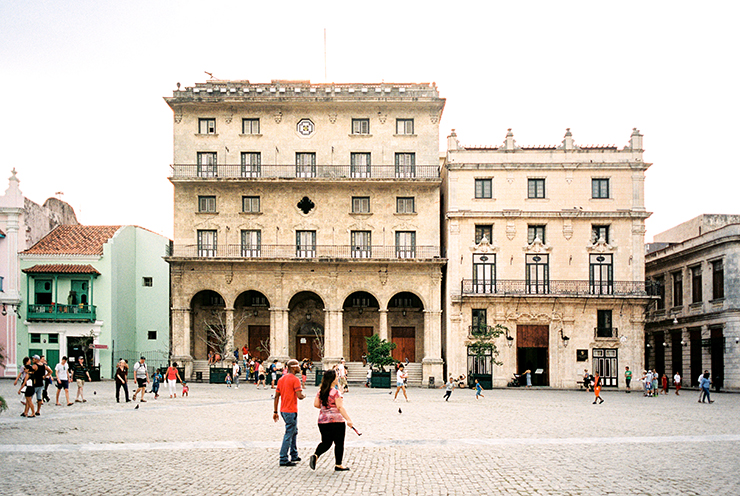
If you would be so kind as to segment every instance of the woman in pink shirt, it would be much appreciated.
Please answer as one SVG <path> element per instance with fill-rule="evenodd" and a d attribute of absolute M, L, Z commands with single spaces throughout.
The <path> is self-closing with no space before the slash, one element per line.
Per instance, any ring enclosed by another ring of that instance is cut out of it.
<path fill-rule="evenodd" d="M 173 362 L 171 366 L 167 369 L 166 373 L 165 378 L 167 382 L 170 394 L 170 398 L 176 398 L 176 388 L 175 390 L 177 380 L 181 380 L 179 381 L 182 382 L 177 369 L 177 363 Z"/>
<path fill-rule="evenodd" d="M 334 370 L 328 370 L 324 372 L 321 385 L 314 402 L 314 406 L 320 410 L 318 424 L 322 439 L 321 443 L 317 447 L 309 462 L 311 469 L 315 469 L 318 458 L 334 444 L 335 458 L 335 471 L 345 471 L 350 469 L 342 465 L 346 427 L 352 428 L 353 424 L 343 404 L 343 396 L 337 388 L 338 382 L 338 376 Z"/>

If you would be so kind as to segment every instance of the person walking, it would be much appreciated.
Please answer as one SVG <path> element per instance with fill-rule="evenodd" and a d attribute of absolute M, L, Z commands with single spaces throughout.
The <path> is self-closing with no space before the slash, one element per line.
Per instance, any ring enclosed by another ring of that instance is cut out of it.
<path fill-rule="evenodd" d="M 479 397 L 485 397 L 482 393 L 483 389 L 481 384 L 479 383 L 477 379 L 475 379 L 474 386 L 476 390 L 475 400 L 476 399 L 477 401 Z"/>
<path fill-rule="evenodd" d="M 32 357 L 33 366 L 34 364 L 33 371 L 31 375 L 35 396 L 36 394 L 37 403 L 35 415 L 40 417 L 40 409 L 44 402 L 43 397 L 45 381 L 45 378 L 51 371 L 38 354 Z"/>
<path fill-rule="evenodd" d="M 179 372 L 177 368 L 177 362 L 172 362 L 172 365 L 168 367 L 166 373 L 165 378 L 167 382 L 170 398 L 176 398 L 176 385 L 178 379 L 181 383 L 183 382 L 181 377 L 179 376 Z"/>
<path fill-rule="evenodd" d="M 674 381 L 674 385 L 676 390 L 674 394 L 679 395 L 679 391 L 681 388 L 681 377 L 679 372 L 676 372 L 673 379 Z"/>
<path fill-rule="evenodd" d="M 396 402 L 399 391 L 402 391 L 405 398 L 408 403 L 409 400 L 406 391 L 406 385 L 405 381 L 408 377 L 403 364 L 399 364 L 397 372 L 397 389 L 394 398 Z"/>
<path fill-rule="evenodd" d="M 710 393 L 709 389 L 711 385 L 710 374 L 707 370 L 701 377 L 699 385 L 704 394 L 704 396 L 710 404 L 714 402 L 710 398 Z M 701 403 L 704 403 L 706 401 L 700 400 Z"/>
<path fill-rule="evenodd" d="M 68 358 L 63 355 L 61 362 L 55 366 L 56 382 L 57 391 L 56 396 L 56 405 L 61 406 L 59 400 L 60 392 L 64 390 L 67 406 L 71 406 L 72 404 L 69 399 L 69 371 Z"/>
<path fill-rule="evenodd" d="M 40 358 L 43 365 L 44 365 L 46 372 L 45 377 L 44 375 L 43 400 L 45 402 L 50 402 L 50 398 L 48 395 L 48 388 L 52 383 L 53 372 L 49 366 L 46 358 L 43 354 Z"/>
<path fill-rule="evenodd" d="M 127 382 L 128 370 L 128 364 L 121 358 L 118 363 L 115 374 L 116 390 L 116 401 L 120 403 L 120 390 L 123 389 L 125 397 L 125 402 L 130 402 Z"/>
<path fill-rule="evenodd" d="M 269 370 L 271 378 L 271 389 L 275 389 L 276 387 L 277 374 L 278 366 L 278 361 L 276 358 L 269 367 Z"/>
<path fill-rule="evenodd" d="M 72 379 L 75 380 L 77 387 L 76 397 L 75 402 L 78 403 L 78 402 L 83 403 L 87 401 L 84 398 L 84 391 L 85 377 L 88 381 L 92 381 L 91 380 L 88 369 L 85 365 L 83 356 L 79 356 L 77 366 L 73 369 L 72 374 Z"/>
<path fill-rule="evenodd" d="M 347 371 L 345 362 L 344 358 L 341 358 L 340 362 L 337 366 L 338 382 L 339 386 L 343 393 L 348 392 Z"/>
<path fill-rule="evenodd" d="M 133 400 L 136 401 L 137 394 L 141 393 L 140 398 L 140 402 L 146 402 L 144 396 L 149 379 L 147 368 L 145 361 L 145 357 L 141 356 L 139 361 L 134 364 L 134 377 L 137 383 L 137 389 L 133 396 Z"/>
<path fill-rule="evenodd" d="M 22 417 L 31 418 L 35 417 L 35 413 L 33 403 L 33 398 L 35 394 L 35 389 L 33 385 L 33 376 L 37 366 L 30 362 L 24 365 L 24 375 L 23 380 L 25 385 L 24 396 L 24 404 L 25 406 L 24 411 L 21 415 Z"/>
<path fill-rule="evenodd" d="M 530 371 L 529 369 L 525 371 L 524 374 L 526 378 L 526 386 L 527 388 L 531 388 L 532 387 L 531 376 L 531 369 Z"/>
<path fill-rule="evenodd" d="M 159 369 L 155 369 L 151 376 L 152 382 L 152 387 L 151 392 L 155 394 L 155 399 L 158 399 L 159 396 L 158 391 L 159 391 L 161 382 L 163 382 L 163 377 Z"/>
<path fill-rule="evenodd" d="M 706 370 L 701 374 L 700 374 L 697 380 L 697 384 L 699 385 L 699 392 L 700 390 L 699 398 L 699 402 L 704 402 L 705 400 L 705 395 L 704 391 L 701 387 L 702 377 L 703 379 L 704 374 L 708 373 L 708 370 Z"/>
<path fill-rule="evenodd" d="M 629 366 L 625 366 L 625 380 L 627 391 L 625 392 L 630 393 L 631 391 L 630 387 L 632 376 L 632 372 L 629 368 Z"/>
<path fill-rule="evenodd" d="M 315 453 L 310 457 L 309 464 L 311 469 L 315 470 L 318 459 L 321 455 L 328 451 L 332 444 L 334 444 L 335 463 L 334 471 L 345 471 L 349 469 L 342 464 L 346 426 L 353 427 L 353 423 L 344 407 L 342 395 L 338 388 L 338 377 L 334 370 L 327 370 L 324 375 L 320 387 L 314 401 L 314 406 L 320 410 L 318 420 L 318 427 L 321 434 L 321 442 L 316 448 Z"/>
<path fill-rule="evenodd" d="M 239 378 L 241 370 L 238 360 L 235 360 L 232 366 L 232 373 L 233 381 L 235 388 L 239 388 Z M 234 352 L 237 353 L 237 351 Z"/>
<path fill-rule="evenodd" d="M 267 389 L 266 384 L 266 372 L 263 361 L 262 363 L 259 362 L 255 365 L 258 370 L 258 375 L 256 385 L 258 389 L 260 385 L 261 382 L 262 386 L 262 389 Z"/>
<path fill-rule="evenodd" d="M 451 396 L 452 392 L 454 388 L 454 380 L 452 376 L 450 376 L 449 379 L 443 387 L 447 388 L 446 389 L 444 396 L 445 401 L 448 401 Z"/>
<path fill-rule="evenodd" d="M 278 382 L 276 391 L 274 397 L 274 408 L 273 419 L 276 423 L 279 417 L 278 412 L 279 410 L 285 424 L 285 432 L 280 450 L 279 461 L 279 466 L 295 466 L 297 462 L 301 460 L 298 454 L 297 447 L 297 401 L 306 398 L 297 375 L 300 371 L 298 360 L 292 359 L 287 362 L 288 373 L 284 374 Z M 287 457 L 290 453 L 290 459 Z"/>
<path fill-rule="evenodd" d="M 662 393 L 667 396 L 669 387 L 668 379 L 667 375 L 664 373 L 661 378 Z"/>
<path fill-rule="evenodd" d="M 659 393 L 658 387 L 659 375 L 657 371 L 657 369 L 653 369 L 652 372 L 652 387 L 653 395 L 654 397 L 658 397 Z"/>
<path fill-rule="evenodd" d="M 597 404 L 597 400 L 600 404 L 604 402 L 604 401 L 600 396 L 601 386 L 602 388 L 601 379 L 601 378 L 598 372 L 594 374 L 594 380 L 593 387 L 595 395 L 595 398 L 593 404 Z"/>

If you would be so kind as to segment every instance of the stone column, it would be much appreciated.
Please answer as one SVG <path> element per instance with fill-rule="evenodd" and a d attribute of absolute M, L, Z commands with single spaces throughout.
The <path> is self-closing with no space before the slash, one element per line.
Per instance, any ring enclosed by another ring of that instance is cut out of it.
<path fill-rule="evenodd" d="M 172 324 L 171 351 L 172 359 L 185 367 L 185 377 L 191 377 L 193 366 L 193 359 L 191 355 L 191 347 L 190 343 L 191 333 L 191 310 L 189 307 L 185 308 L 176 308 L 172 307 Z"/>
<path fill-rule="evenodd" d="M 225 329 L 227 340 L 226 350 L 226 355 L 233 357 L 234 343 L 234 308 L 226 308 L 225 311 Z"/>
<path fill-rule="evenodd" d="M 269 361 L 276 359 L 285 362 L 288 358 L 289 326 L 289 310 L 286 308 L 270 308 L 270 354 Z"/>
<path fill-rule="evenodd" d="M 343 309 L 332 309 L 330 310 L 325 310 L 325 338 L 324 345 L 325 349 L 324 364 L 330 366 L 338 362 L 343 356 Z"/>
<path fill-rule="evenodd" d="M 388 340 L 388 312 L 387 308 L 383 308 L 379 310 L 379 324 L 378 335 L 381 340 Z"/>
<path fill-rule="evenodd" d="M 442 312 L 439 310 L 424 310 L 424 357 L 422 361 L 422 376 L 423 386 L 429 383 L 429 377 L 434 377 L 435 381 L 435 385 L 439 385 L 443 379 L 443 362 L 441 358 L 441 322 Z"/>

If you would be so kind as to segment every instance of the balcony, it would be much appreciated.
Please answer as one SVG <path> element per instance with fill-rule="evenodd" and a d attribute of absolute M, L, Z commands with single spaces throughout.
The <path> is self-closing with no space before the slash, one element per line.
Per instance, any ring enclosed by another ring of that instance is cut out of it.
<path fill-rule="evenodd" d="M 358 260 L 431 259 L 440 257 L 440 250 L 438 246 L 419 246 L 411 247 L 379 246 L 319 245 L 308 247 L 292 245 L 266 245 L 245 247 L 238 245 L 223 245 L 215 247 L 204 247 L 196 245 L 174 245 L 171 257 L 177 258 L 263 260 L 278 259 L 319 261 L 337 259 Z"/>
<path fill-rule="evenodd" d="M 587 280 L 557 280 L 530 282 L 523 280 L 478 281 L 471 279 L 463 279 L 461 285 L 461 295 L 513 296 L 545 296 L 568 297 L 597 297 L 632 296 L 639 297 L 651 296 L 645 282 L 625 281 L 615 281 L 608 283 L 594 283 Z"/>
<path fill-rule="evenodd" d="M 175 180 L 202 180 L 235 179 L 258 180 L 262 179 L 339 180 L 371 180 L 375 179 L 412 180 L 435 180 L 440 178 L 439 166 L 435 164 L 431 165 L 373 165 L 369 166 L 345 165 L 266 165 L 223 165 L 173 164 L 170 179 Z"/>
<path fill-rule="evenodd" d="M 81 304 L 75 305 L 67 305 L 51 303 L 52 304 L 29 304 L 27 310 L 27 320 L 32 321 L 60 321 L 83 322 L 94 322 L 96 319 L 96 307 L 93 305 L 85 305 Z"/>
<path fill-rule="evenodd" d="M 595 327 L 594 330 L 594 339 L 617 339 L 619 336 L 618 332 L 618 328 L 614 327 Z"/>

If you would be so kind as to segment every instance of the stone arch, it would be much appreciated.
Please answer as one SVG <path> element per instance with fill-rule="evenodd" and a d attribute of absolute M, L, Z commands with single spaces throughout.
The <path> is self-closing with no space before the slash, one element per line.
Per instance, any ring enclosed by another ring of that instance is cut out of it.
<path fill-rule="evenodd" d="M 269 357 L 270 328 L 271 324 L 270 311 L 270 302 L 267 295 L 257 290 L 247 290 L 237 295 L 234 301 L 234 317 L 233 321 L 234 337 L 234 345 L 240 350 L 247 348 L 250 354 L 264 360 Z"/>
<path fill-rule="evenodd" d="M 324 353 L 324 332 L 327 324 L 325 312 L 326 306 L 322 297 L 313 291 L 298 291 L 290 299 L 288 305 L 288 345 L 289 355 L 301 358 L 307 358 L 312 361 L 322 360 Z"/>
<path fill-rule="evenodd" d="M 391 352 L 395 360 L 415 362 L 422 360 L 424 352 L 424 334 L 425 330 L 424 303 L 420 296 L 414 292 L 408 291 L 399 291 L 392 295 L 388 302 L 388 340 L 396 344 L 396 348 Z"/>
<path fill-rule="evenodd" d="M 360 290 L 348 294 L 343 302 L 342 309 L 344 345 L 344 354 L 350 362 L 359 362 L 367 352 L 367 348 L 365 338 L 378 333 L 380 325 L 380 305 L 377 298 L 371 292 Z"/>
<path fill-rule="evenodd" d="M 204 360 L 208 358 L 209 351 L 223 355 L 226 350 L 223 343 L 226 331 L 226 307 L 224 298 L 219 292 L 209 289 L 204 289 L 195 293 L 190 300 L 190 310 L 191 314 L 190 325 L 190 355 L 197 360 Z"/>

